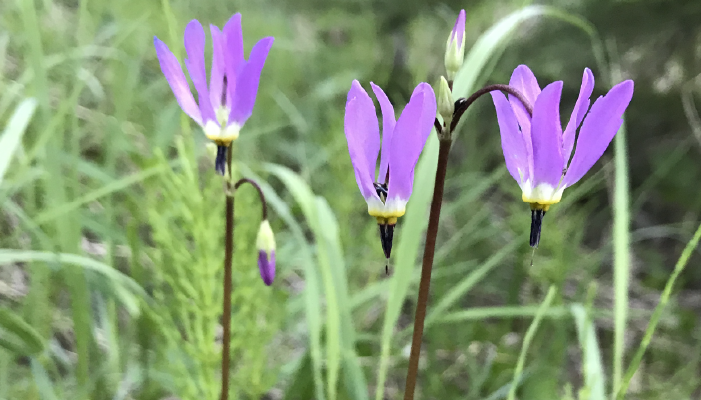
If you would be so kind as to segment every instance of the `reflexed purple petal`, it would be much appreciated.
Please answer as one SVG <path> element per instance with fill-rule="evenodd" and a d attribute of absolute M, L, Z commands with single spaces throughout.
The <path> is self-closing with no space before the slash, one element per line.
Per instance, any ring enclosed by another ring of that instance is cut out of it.
<path fill-rule="evenodd" d="M 533 106 L 541 90 L 535 77 L 531 70 L 526 65 L 519 65 L 514 71 L 510 79 L 509 85 L 520 91 Z M 509 101 L 515 114 L 522 131 L 529 161 L 529 169 L 532 173 L 534 167 L 533 162 L 533 153 L 531 129 L 531 117 L 526 110 L 521 101 L 513 96 L 509 96 Z"/>
<path fill-rule="evenodd" d="M 210 29 L 212 37 L 212 48 L 213 46 L 211 73 L 210 80 L 210 88 L 209 92 L 212 105 L 215 110 L 219 108 L 222 104 L 223 82 L 225 71 L 225 41 L 222 33 L 219 28 L 213 25 L 210 25 Z"/>
<path fill-rule="evenodd" d="M 579 95 L 574 107 L 568 124 L 563 134 L 563 169 L 567 168 L 567 163 L 569 162 L 572 150 L 574 145 L 577 128 L 581 125 L 583 119 L 589 109 L 590 101 L 589 99 L 591 95 L 594 85 L 594 76 L 589 68 L 585 68 Z"/>
<path fill-rule="evenodd" d="M 457 41 L 459 47 L 461 45 L 465 32 L 465 11 L 463 8 L 460 12 L 450 36 L 451 45 L 453 40 Z"/>
<path fill-rule="evenodd" d="M 499 91 L 493 91 L 491 94 L 495 105 L 501 136 L 501 142 L 504 156 L 507 168 L 512 177 L 519 183 L 519 185 L 530 179 L 529 164 L 524 140 L 519 128 L 516 118 L 512 108 L 504 94 Z"/>
<path fill-rule="evenodd" d="M 562 133 L 559 115 L 559 105 L 562 87 L 562 81 L 556 81 L 545 87 L 535 102 L 532 123 L 533 159 L 534 163 L 533 178 L 533 187 L 537 186 L 541 183 L 546 183 L 555 188 L 559 185 L 562 174 Z"/>
<path fill-rule="evenodd" d="M 374 104 L 357 80 L 354 80 L 348 94 L 344 118 L 345 130 L 351 162 L 354 168 L 357 183 L 361 192 L 365 199 L 375 197 L 380 200 L 373 186 L 377 159 L 380 148 L 379 126 Z"/>
<path fill-rule="evenodd" d="M 241 25 L 241 13 L 236 13 L 226 23 L 223 30 L 226 45 L 225 58 L 227 82 L 227 95 L 230 102 L 233 98 L 234 92 L 235 94 L 237 78 L 241 71 L 240 71 L 244 64 L 242 28 Z"/>
<path fill-rule="evenodd" d="M 249 59 L 242 67 L 239 74 L 236 79 L 235 91 L 232 94 L 232 104 L 229 119 L 230 122 L 235 122 L 241 127 L 252 113 L 256 98 L 258 89 L 260 76 L 267 57 L 274 40 L 274 37 L 267 37 L 258 41 L 251 51 Z"/>
<path fill-rule="evenodd" d="M 420 83 L 415 89 L 409 102 L 401 114 L 396 124 L 392 139 L 390 150 L 391 157 L 389 162 L 390 178 L 388 189 L 388 200 L 397 197 L 404 200 L 408 200 L 412 192 L 415 166 L 422 151 L 428 137 L 432 130 L 437 111 L 435 95 L 431 86 L 426 83 Z"/>
<path fill-rule="evenodd" d="M 210 120 L 216 120 L 210 99 L 207 84 L 204 55 L 205 37 L 204 31 L 200 23 L 196 20 L 192 20 L 186 27 L 184 37 L 185 47 L 188 58 L 185 63 L 198 95 L 198 100 L 203 124 Z"/>
<path fill-rule="evenodd" d="M 371 82 L 372 89 L 379 102 L 383 118 L 382 139 L 380 169 L 376 181 L 379 182 L 385 182 L 389 166 L 390 152 L 390 145 L 392 136 L 396 122 L 393 106 L 385 94 L 380 87 Z"/>
<path fill-rule="evenodd" d="M 512 74 L 509 85 L 520 91 L 532 105 L 535 103 L 536 99 L 541 92 L 539 85 L 535 76 L 531 70 L 525 65 L 519 65 Z M 514 101 L 518 101 L 515 98 Z"/>
<path fill-rule="evenodd" d="M 622 116 L 632 98 L 634 87 L 633 81 L 627 80 L 616 85 L 604 96 L 596 100 L 581 127 L 574 156 L 562 184 L 566 187 L 571 186 L 583 177 L 586 173 L 602 155 L 622 124 Z"/>
<path fill-rule="evenodd" d="M 270 286 L 273 282 L 275 278 L 276 269 L 275 260 L 275 250 L 271 251 L 269 258 L 267 254 L 264 250 L 259 250 L 258 263 L 260 273 L 265 285 Z"/>
<path fill-rule="evenodd" d="M 188 83 L 180 65 L 176 57 L 171 52 L 166 44 L 156 37 L 154 37 L 154 44 L 162 71 L 174 94 L 177 101 L 184 112 L 199 124 L 202 125 L 202 120 L 200 112 L 192 94 Z"/>

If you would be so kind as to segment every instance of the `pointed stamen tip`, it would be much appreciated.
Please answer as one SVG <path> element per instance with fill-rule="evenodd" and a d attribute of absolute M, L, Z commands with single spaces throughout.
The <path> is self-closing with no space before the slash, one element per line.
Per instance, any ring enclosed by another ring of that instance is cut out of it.
<path fill-rule="evenodd" d="M 215 170 L 219 175 L 224 176 L 226 171 L 227 146 L 217 145 L 217 152 L 215 160 Z"/>
<path fill-rule="evenodd" d="M 393 236 L 395 225 L 393 224 L 378 224 L 380 235 L 381 242 L 384 254 L 387 260 L 389 260 L 391 253 L 393 241 Z"/>
<path fill-rule="evenodd" d="M 534 249 L 538 247 L 540 240 L 542 224 L 542 221 L 546 211 L 542 209 L 531 209 L 532 217 L 530 235 L 530 246 Z"/>

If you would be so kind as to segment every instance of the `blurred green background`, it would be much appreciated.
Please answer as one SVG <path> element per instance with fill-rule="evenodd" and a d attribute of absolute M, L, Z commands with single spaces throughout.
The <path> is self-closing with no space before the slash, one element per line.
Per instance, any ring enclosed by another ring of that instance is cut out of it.
<path fill-rule="evenodd" d="M 399 111 L 418 82 L 436 83 L 443 71 L 444 44 L 460 8 L 467 11 L 467 60 L 456 81 L 456 96 L 466 96 L 486 83 L 506 83 L 517 64 L 528 64 L 542 84 L 564 79 L 561 113 L 566 121 L 577 97 L 583 69 L 590 66 L 596 78 L 595 97 L 624 78 L 635 80 L 635 95 L 626 115 L 626 131 L 579 184 L 569 190 L 545 219 L 541 244 L 532 261 L 527 240 L 531 212 L 504 167 L 494 109 L 488 98 L 477 102 L 462 121 L 451 153 L 417 391 L 418 399 L 506 399 L 526 332 L 550 284 L 558 290 L 527 350 L 518 399 L 606 399 L 634 354 L 674 264 L 699 223 L 701 120 L 696 102 L 701 102 L 701 2 L 645 0 L 495 1 L 383 1 L 3 0 L 0 8 L 0 190 L 0 399 L 217 399 L 221 340 L 223 189 L 199 128 L 181 112 L 160 70 L 152 42 L 155 34 L 183 59 L 182 32 L 190 19 L 222 26 L 233 13 L 241 11 L 246 50 L 264 35 L 276 38 L 262 75 L 256 108 L 235 144 L 235 174 L 260 179 L 269 201 L 278 244 L 278 273 L 273 287 L 265 287 L 258 276 L 254 243 L 259 221 L 257 197 L 250 187 L 237 193 L 232 338 L 232 399 L 395 399 L 402 398 L 427 214 L 437 150 L 435 138 L 430 139 L 416 173 L 415 194 L 397 228 L 390 277 L 386 276 L 377 229 L 356 186 L 343 132 L 344 99 L 353 79 L 382 86 Z M 693 399 L 701 397 L 701 270 L 697 251 L 679 280 L 629 391 L 629 399 Z"/>

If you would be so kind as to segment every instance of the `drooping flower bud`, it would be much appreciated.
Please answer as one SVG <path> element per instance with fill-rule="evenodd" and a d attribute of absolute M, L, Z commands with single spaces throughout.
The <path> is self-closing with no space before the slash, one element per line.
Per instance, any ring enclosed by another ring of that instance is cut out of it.
<path fill-rule="evenodd" d="M 464 57 L 465 47 L 465 11 L 461 10 L 451 33 L 447 41 L 445 56 L 445 66 L 449 80 L 453 80 L 456 74 L 462 65 Z"/>
<path fill-rule="evenodd" d="M 258 264 L 261 276 L 264 282 L 267 286 L 271 285 L 275 277 L 275 240 L 273 232 L 267 219 L 261 223 L 257 237 L 258 259 Z"/>
<path fill-rule="evenodd" d="M 447 81 L 445 77 L 441 76 L 439 86 L 437 92 L 437 106 L 438 112 L 443 119 L 445 125 L 449 126 L 452 119 L 455 107 L 451 90 Z"/>

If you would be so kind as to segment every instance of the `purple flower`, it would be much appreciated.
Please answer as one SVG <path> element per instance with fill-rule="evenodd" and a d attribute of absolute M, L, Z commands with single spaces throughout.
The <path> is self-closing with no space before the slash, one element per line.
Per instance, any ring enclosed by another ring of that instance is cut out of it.
<path fill-rule="evenodd" d="M 253 46 L 248 60 L 244 60 L 241 24 L 241 15 L 237 13 L 231 17 L 224 27 L 223 32 L 216 26 L 210 25 L 213 51 L 210 78 L 208 86 L 204 55 L 205 41 L 205 33 L 200 23 L 193 19 L 185 28 L 184 41 L 187 56 L 185 64 L 198 96 L 198 103 L 196 103 L 179 62 L 164 42 L 154 36 L 154 43 L 162 71 L 183 111 L 202 127 L 206 136 L 220 147 L 228 147 L 232 141 L 238 138 L 240 130 L 252 112 L 258 89 L 260 74 L 274 39 L 270 37 L 263 38 Z"/>
<path fill-rule="evenodd" d="M 275 258 L 275 253 L 276 245 L 274 235 L 268 220 L 266 219 L 261 223 L 257 237 L 258 259 L 258 264 L 261 277 L 266 285 L 270 286 L 274 280 L 276 271 Z"/>
<path fill-rule="evenodd" d="M 562 131 L 559 106 L 562 85 L 561 81 L 553 82 L 541 90 L 533 73 L 523 64 L 514 70 L 509 84 L 521 92 L 533 106 L 532 118 L 515 96 L 508 99 L 500 92 L 492 92 L 500 129 L 502 146 L 507 168 L 512 176 L 521 185 L 523 202 L 530 203 L 532 210 L 545 214 L 551 204 L 560 202 L 564 189 L 578 182 L 602 155 L 622 124 L 622 116 L 632 98 L 634 86 L 633 80 L 627 80 L 616 85 L 604 96 L 599 97 L 590 108 L 590 98 L 594 85 L 594 77 L 589 68 L 585 69 L 579 95 L 566 128 Z M 577 129 L 579 129 L 576 149 L 570 162 Z M 535 240 L 537 246 L 537 238 L 532 237 L 531 246 Z M 537 223 L 539 232 L 541 214 Z"/>
<path fill-rule="evenodd" d="M 426 83 L 420 83 L 415 89 L 400 117 L 396 122 L 393 106 L 381 88 L 371 82 L 372 89 L 380 104 L 383 122 L 383 134 L 380 140 L 378 119 L 373 101 L 357 80 L 354 80 L 347 98 L 345 118 L 345 131 L 350 155 L 359 188 L 368 205 L 368 211 L 370 215 L 377 218 L 381 233 L 385 254 L 389 259 L 393 229 L 398 217 L 403 215 L 413 188 L 414 168 L 426 141 L 432 129 L 436 114 L 436 100 L 432 87 Z M 378 154 L 382 146 L 378 175 L 376 175 Z"/>

